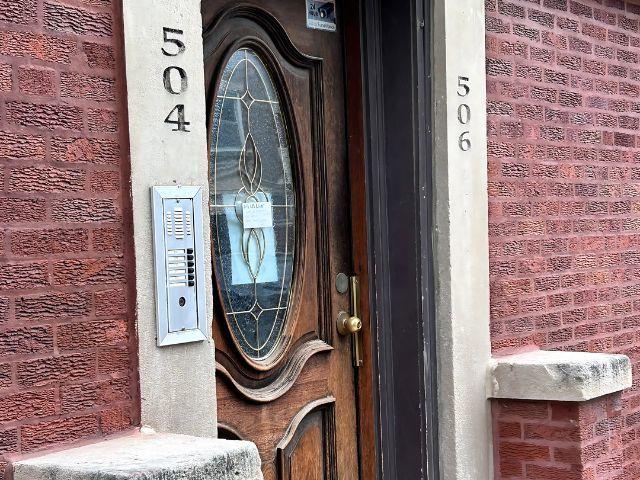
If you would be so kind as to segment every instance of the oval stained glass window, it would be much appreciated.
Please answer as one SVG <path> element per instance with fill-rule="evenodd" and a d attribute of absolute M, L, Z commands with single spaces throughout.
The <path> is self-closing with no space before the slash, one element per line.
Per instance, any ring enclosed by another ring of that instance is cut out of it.
<path fill-rule="evenodd" d="M 233 54 L 224 69 L 215 100 L 211 132 L 210 171 L 210 206 L 212 241 L 215 257 L 215 276 L 231 333 L 246 356 L 258 362 L 267 358 L 275 350 L 282 335 L 290 304 L 295 250 L 296 203 L 287 133 L 279 97 L 267 68 L 256 51 L 243 47 Z"/>

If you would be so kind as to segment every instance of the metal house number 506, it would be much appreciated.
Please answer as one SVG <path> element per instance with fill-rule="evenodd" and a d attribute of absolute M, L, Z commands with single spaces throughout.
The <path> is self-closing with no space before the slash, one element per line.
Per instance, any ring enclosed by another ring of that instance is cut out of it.
<path fill-rule="evenodd" d="M 465 103 L 459 103 L 457 111 L 457 117 L 460 125 L 465 126 L 469 124 L 471 119 L 471 110 L 469 105 Z M 469 77 L 459 76 L 458 79 L 458 86 L 457 93 L 459 97 L 464 98 L 470 94 L 471 90 L 469 84 Z M 470 131 L 466 130 L 459 135 L 458 143 L 461 150 L 465 152 L 471 149 Z"/>
<path fill-rule="evenodd" d="M 165 90 L 172 95 L 180 95 L 187 91 L 188 87 L 188 73 L 182 68 L 175 65 L 171 65 L 164 70 L 163 79 Z M 182 55 L 187 48 L 183 40 L 184 30 L 165 27 L 163 29 L 163 42 L 162 53 L 168 57 L 177 57 Z M 185 105 L 179 102 L 169 113 L 163 122 L 175 126 L 172 131 L 189 132 L 187 128 L 191 123 L 186 121 Z"/>

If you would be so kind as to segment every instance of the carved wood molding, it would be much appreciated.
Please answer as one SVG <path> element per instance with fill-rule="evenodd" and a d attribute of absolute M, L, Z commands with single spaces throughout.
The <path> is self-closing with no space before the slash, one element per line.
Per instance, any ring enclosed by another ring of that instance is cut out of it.
<path fill-rule="evenodd" d="M 329 396 L 312 402 L 307 405 L 294 417 L 289 426 L 282 439 L 277 446 L 278 450 L 283 450 L 288 446 L 303 420 L 308 414 L 325 405 L 334 404 L 336 400 L 334 396 Z"/>
<path fill-rule="evenodd" d="M 223 375 L 236 389 L 245 398 L 258 403 L 268 403 L 274 401 L 287 393 L 293 386 L 300 375 L 308 360 L 314 355 L 321 352 L 333 350 L 333 347 L 320 340 L 314 340 L 304 344 L 294 353 L 275 380 L 267 386 L 255 389 L 245 386 L 239 383 L 225 366 L 218 362 L 216 365 L 217 372 Z"/>
<path fill-rule="evenodd" d="M 329 480 L 338 480 L 338 471 L 336 451 L 336 440 L 335 397 L 329 396 L 310 402 L 300 410 L 292 420 L 283 437 L 277 446 L 277 461 L 279 476 L 282 480 L 298 480 L 292 462 L 301 440 L 309 426 L 315 422 L 321 429 L 322 443 L 320 452 L 314 452 L 315 455 L 320 454 L 321 465 L 317 465 L 323 472 L 322 478 Z M 307 452 L 299 452 L 304 456 Z"/>

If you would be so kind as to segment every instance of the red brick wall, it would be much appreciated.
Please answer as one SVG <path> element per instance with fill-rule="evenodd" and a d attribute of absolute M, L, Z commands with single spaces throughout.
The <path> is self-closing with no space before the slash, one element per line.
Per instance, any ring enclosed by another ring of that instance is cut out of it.
<path fill-rule="evenodd" d="M 121 67 L 120 6 L 110 0 L 0 0 L 0 233 L 0 477 L 3 470 L 3 456 L 29 453 L 60 443 L 95 438 L 131 427 L 138 415 L 130 298 L 130 251 L 125 251 L 128 173 L 123 81 L 116 66 Z"/>
<path fill-rule="evenodd" d="M 496 434 L 496 478 L 516 480 L 630 480 L 638 477 L 632 474 L 625 476 L 623 471 L 625 438 L 622 433 L 623 421 L 620 393 L 584 403 L 506 401 L 493 401 L 494 430 Z"/>
<path fill-rule="evenodd" d="M 635 376 L 634 387 L 623 395 L 620 424 L 625 442 L 624 473 L 619 479 L 640 478 L 640 398 L 638 364 L 640 353 L 640 136 L 640 4 L 615 0 L 487 0 L 487 38 L 491 319 L 493 353 L 498 355 L 533 348 L 625 353 L 631 357 Z"/>

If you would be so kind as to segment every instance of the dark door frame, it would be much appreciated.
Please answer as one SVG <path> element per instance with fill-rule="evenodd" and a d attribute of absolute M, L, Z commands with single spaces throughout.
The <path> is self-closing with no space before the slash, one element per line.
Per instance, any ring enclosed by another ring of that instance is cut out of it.
<path fill-rule="evenodd" d="M 362 479 L 435 480 L 439 478 L 438 455 L 438 433 L 432 239 L 431 87 L 431 2 L 427 0 L 355 0 L 346 2 L 346 28 L 349 134 L 349 154 L 351 163 L 352 208 L 355 272 L 361 276 L 369 294 L 368 323 L 365 335 L 365 366 L 359 374 L 360 452 L 363 462 Z M 360 64 L 355 60 L 360 52 Z"/>

